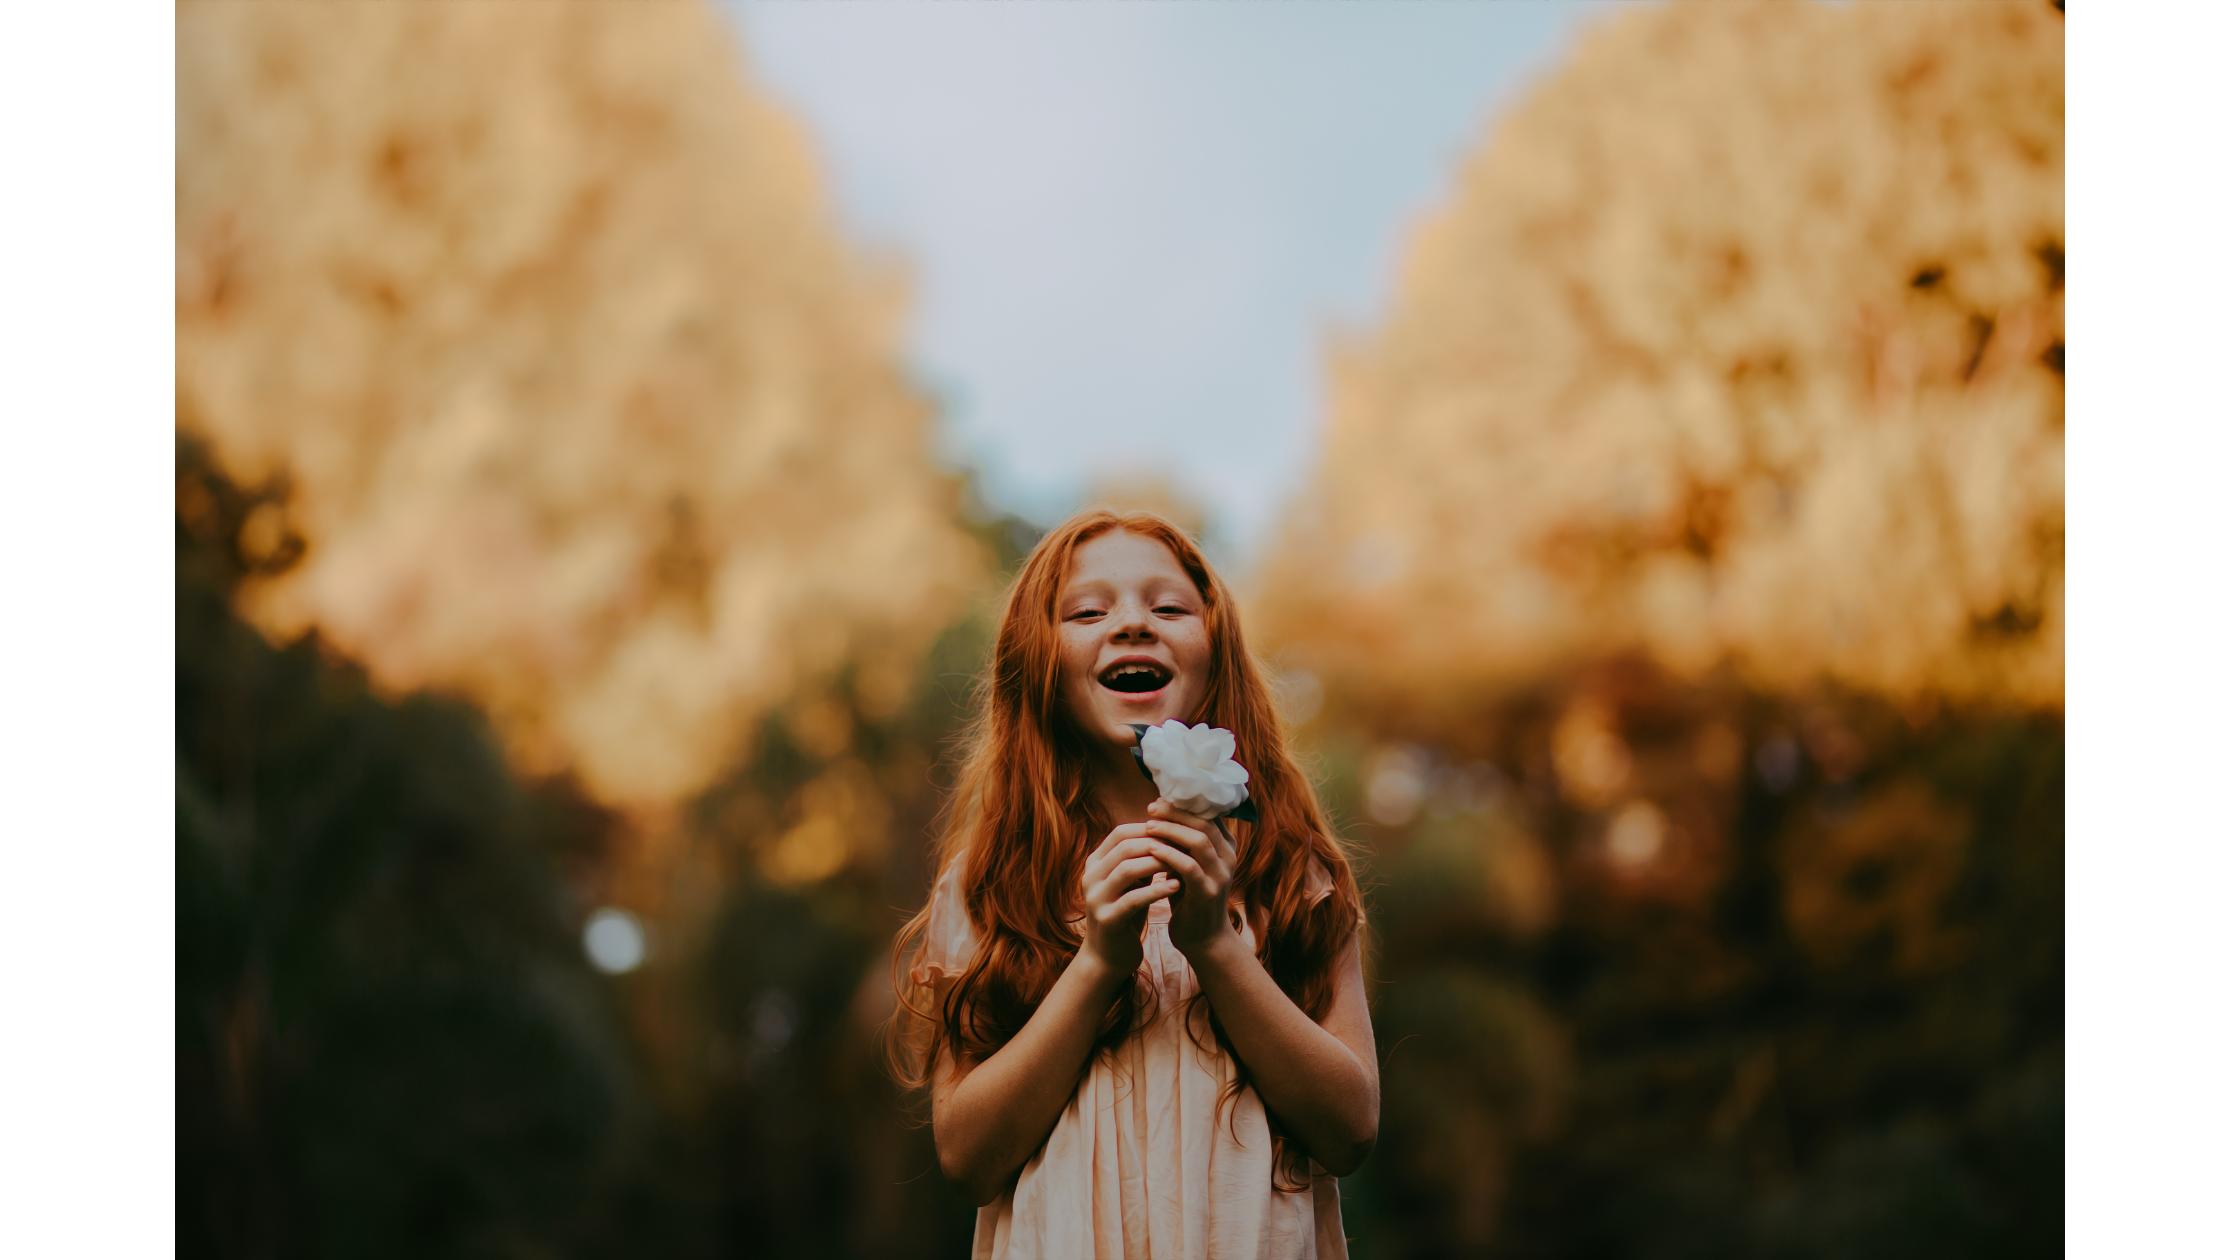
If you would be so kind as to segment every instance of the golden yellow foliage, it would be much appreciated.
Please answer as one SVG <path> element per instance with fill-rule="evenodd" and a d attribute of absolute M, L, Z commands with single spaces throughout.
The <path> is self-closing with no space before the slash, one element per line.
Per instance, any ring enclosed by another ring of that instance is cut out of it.
<path fill-rule="evenodd" d="M 249 615 L 276 635 L 316 627 L 390 686 L 457 689 L 489 709 L 526 767 L 573 767 L 607 800 L 660 803 L 692 791 L 734 753 L 750 719 L 849 660 L 870 680 L 907 678 L 932 636 L 980 583 L 986 559 L 958 526 L 958 484 L 933 464 L 930 408 L 900 373 L 901 277 L 858 256 L 838 234 L 800 128 L 744 80 L 733 30 L 704 4 L 254 4 L 186 3 L 178 11 L 177 361 L 183 412 L 241 475 L 292 477 L 308 558 L 280 580 L 248 592 Z"/>
<path fill-rule="evenodd" d="M 1093 481 L 1083 499 L 1082 509 L 1099 508 L 1122 513 L 1147 512 L 1157 514 L 1187 533 L 1203 547 L 1208 543 L 1208 518 L 1205 504 L 1189 490 L 1170 477 L 1145 471 L 1124 471 L 1106 475 Z"/>
<path fill-rule="evenodd" d="M 1463 169 L 1451 200 L 1413 240 L 1387 322 L 1334 356 L 1329 429 L 1319 471 L 1259 577 L 1255 604 L 1292 659 L 1333 677 L 1437 703 L 1458 689 L 1506 687 L 1581 656 L 1639 649 L 1686 677 L 1729 662 L 1758 684 L 1789 687 L 1824 677 L 1887 694 L 2059 706 L 2063 655 L 2063 22 L 2049 5 L 1730 3 L 1631 10 L 1586 35 L 1567 63 L 1504 118 Z"/>

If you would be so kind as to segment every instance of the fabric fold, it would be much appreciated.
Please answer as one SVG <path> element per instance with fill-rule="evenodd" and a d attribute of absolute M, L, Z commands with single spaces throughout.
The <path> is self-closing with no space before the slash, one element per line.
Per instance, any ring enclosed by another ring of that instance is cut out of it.
<path fill-rule="evenodd" d="M 958 886 L 957 863 L 951 862 L 938 876 L 930 894 L 927 926 L 916 960 L 908 972 L 911 983 L 923 987 L 934 987 L 942 980 L 960 975 L 978 947 L 978 937 Z"/>
<path fill-rule="evenodd" d="M 1274 1187 L 1273 1137 L 1263 1103 L 1249 1084 L 1224 1108 L 1221 1093 L 1237 1076 L 1235 1060 L 1215 1045 L 1201 1015 L 1194 1042 L 1184 1018 L 1199 987 L 1188 961 L 1170 940 L 1171 906 L 1155 902 L 1146 917 L 1140 975 L 1152 1005 L 1139 1031 L 1110 1055 L 1093 1056 L 1042 1148 L 1025 1164 L 1011 1188 L 977 1212 L 973 1260 L 1019 1260 L 1058 1256 L 1097 1260 L 1344 1260 L 1346 1252 L 1336 1179 L 1314 1164 L 1308 1192 L 1283 1192 Z M 962 970 L 977 945 L 952 869 L 935 884 L 925 942 L 912 981 L 937 985 Z M 1325 897 L 1335 885 L 1318 865 L 1316 892 Z M 1239 931 L 1257 949 L 1249 919 Z"/>

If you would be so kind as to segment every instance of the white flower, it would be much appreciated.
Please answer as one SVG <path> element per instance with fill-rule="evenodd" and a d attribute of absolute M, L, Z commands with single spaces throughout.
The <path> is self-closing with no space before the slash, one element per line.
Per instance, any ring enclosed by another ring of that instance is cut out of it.
<path fill-rule="evenodd" d="M 1236 739 L 1230 730 L 1201 724 L 1189 727 L 1174 718 L 1142 731 L 1139 740 L 1143 763 L 1163 798 L 1176 807 L 1204 817 L 1221 817 L 1242 805 L 1247 799 L 1248 770 L 1232 759 Z"/>

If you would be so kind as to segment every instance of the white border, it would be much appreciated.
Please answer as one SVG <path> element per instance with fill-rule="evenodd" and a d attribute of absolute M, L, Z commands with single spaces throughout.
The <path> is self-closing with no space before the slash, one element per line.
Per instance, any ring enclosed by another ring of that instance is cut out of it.
<path fill-rule="evenodd" d="M 0 496 L 5 541 L 0 746 L 0 891 L 0 997 L 8 1030 L 0 1072 L 8 1210 L 0 1216 L 0 1253 L 15 1255 L 146 1255 L 167 1253 L 174 1223 L 174 846 L 170 839 L 174 727 L 172 547 L 174 12 L 170 5 L 40 3 L 0 8 L 0 115 L 7 191 L 0 201 L 0 355 L 7 368 Z"/>
<path fill-rule="evenodd" d="M 0 341 L 9 371 L 0 499 L 6 527 L 5 722 L 0 979 L 8 1016 L 4 1095 L 11 1190 L 0 1249 L 25 1254 L 157 1254 L 174 1221 L 172 846 L 166 842 L 172 762 L 170 483 L 174 9 L 104 4 L 32 4 L 0 10 L 0 128 L 5 128 L 9 195 L 0 202 Z M 2236 456 L 2240 210 L 2228 159 L 2240 22 L 2230 7 L 2078 4 L 2071 25 L 2070 329 L 2069 760 L 2068 1227 L 2073 1256 L 2205 1255 L 2231 1236 L 2224 1199 L 2240 1113 L 2234 1021 L 2240 776 L 2232 774 L 2240 460 Z"/>
<path fill-rule="evenodd" d="M 2231 173 L 2235 16 L 2230 5 L 2149 6 L 2086 2 L 2069 14 L 2068 340 L 2068 662 L 2067 1219 L 2070 1256 L 2123 1257 L 2223 1254 L 2235 1237 L 2227 1203 L 2237 1135 L 2234 970 L 2240 959 L 2233 909 L 2240 838 L 2240 777 L 2233 774 L 2236 650 L 2236 444 L 2240 220 Z"/>

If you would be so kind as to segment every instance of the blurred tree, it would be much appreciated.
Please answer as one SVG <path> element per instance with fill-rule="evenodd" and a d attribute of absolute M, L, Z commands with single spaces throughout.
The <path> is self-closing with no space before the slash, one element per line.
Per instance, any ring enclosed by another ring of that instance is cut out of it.
<path fill-rule="evenodd" d="M 2061 1146 L 2063 26 L 2049 6 L 1737 3 L 1632 9 L 1603 24 L 1490 132 L 1408 254 L 1389 319 L 1334 357 L 1330 432 L 1307 512 L 1283 525 L 1251 598 L 1275 650 L 1320 689 L 1311 737 L 1339 823 L 1369 843 L 1388 1125 L 1378 1154 L 1345 1188 L 1360 1256 L 1727 1256 L 2042 1254 L 2058 1247 Z"/>
<path fill-rule="evenodd" d="M 1919 1255 L 2039 1254 L 2058 1245 L 2061 1130 L 2062 731 L 2058 718 L 1953 711 L 1927 717 L 1861 693 L 1767 694 L 1728 679 L 1675 679 L 1644 660 L 1617 661 L 1562 673 L 1481 712 L 1475 739 L 1432 744 L 1402 711 L 1341 709 L 1316 747 L 1335 816 L 1375 854 L 1371 893 L 1381 972 L 1374 1009 L 1384 1061 L 1386 1125 L 1377 1156 L 1347 1183 L 1348 1222 L 1361 1228 L 1360 1256 L 1818 1256 L 1903 1247 Z M 1565 788 L 1561 730 L 1586 709 L 1609 742 L 1601 796 Z M 1399 765 L 1417 781 L 1407 812 L 1378 797 Z"/>
<path fill-rule="evenodd" d="M 612 823 L 565 782 L 521 785 L 510 776 L 486 725 L 467 705 L 426 695 L 385 702 L 313 635 L 276 649 L 231 612 L 229 596 L 247 576 L 284 570 L 301 556 L 284 486 L 241 487 L 217 471 L 198 441 L 180 439 L 177 492 L 177 896 L 179 1243 L 187 1256 L 547 1254 L 594 1239 L 612 1159 L 643 1123 L 643 1106 L 604 991 L 585 965 L 574 936 L 580 912 L 565 871 L 599 861 Z"/>
<path fill-rule="evenodd" d="M 179 7 L 178 358 L 181 389 L 225 465 L 257 479 L 285 469 L 297 483 L 296 523 L 314 547 L 298 566 L 246 581 L 238 597 L 249 620 L 282 637 L 315 626 L 393 693 L 426 686 L 467 695 L 486 711 L 516 763 L 537 774 L 573 769 L 596 799 L 659 814 L 709 783 L 757 721 L 850 662 L 897 694 L 929 640 L 985 582 L 984 558 L 959 520 L 963 480 L 936 465 L 931 406 L 901 366 L 906 277 L 842 240 L 802 129 L 745 77 L 733 29 L 707 3 L 418 5 L 342 0 L 313 7 L 188 0 Z"/>
<path fill-rule="evenodd" d="M 1140 470 L 1110 474 L 1096 481 L 1090 488 L 1082 504 L 1083 508 L 1102 508 L 1118 512 L 1148 511 L 1162 516 L 1188 533 L 1205 549 L 1216 550 L 1223 541 L 1208 536 L 1209 520 L 1204 504 L 1187 489 L 1166 474 Z"/>
<path fill-rule="evenodd" d="M 421 694 L 389 701 L 315 632 L 276 648 L 229 607 L 244 576 L 283 570 L 303 556 L 287 483 L 237 484 L 184 432 L 178 460 L 178 932 L 179 1234 L 184 1255 L 829 1255 L 937 1257 L 969 1247 L 971 1206 L 939 1177 L 930 1137 L 885 1080 L 875 1029 L 887 1010 L 885 944 L 926 879 L 920 835 L 937 787 L 926 775 L 985 636 L 969 621 L 944 634 L 903 710 L 852 726 L 842 762 L 879 768 L 899 828 L 806 889 L 770 885 L 754 857 L 769 834 L 724 811 L 728 797 L 749 792 L 783 807 L 825 770 L 774 731 L 692 828 L 677 880 L 712 877 L 705 910 L 681 893 L 650 921 L 657 949 L 639 973 L 605 982 L 585 965 L 577 926 L 612 878 L 631 829 L 567 781 L 525 782 L 509 770 L 486 723 L 468 704 Z M 981 521 L 992 545 L 1019 534 L 1018 521 Z"/>
<path fill-rule="evenodd" d="M 2032 4 L 1824 4 L 1739 2 L 1634 9 L 1590 31 L 1563 65 L 1489 130 L 1446 205 L 1414 237 L 1387 322 L 1334 356 L 1330 427 L 1309 511 L 1287 524 L 1257 585 L 1265 623 L 1304 664 L 1425 706 L 1519 683 L 1568 658 L 1639 648 L 1684 675 L 1727 661 L 1767 685 L 1794 686 L 1823 676 L 1877 691 L 2059 705 L 2063 638 L 2063 23 L 2058 11 Z"/>
<path fill-rule="evenodd" d="M 992 630 L 996 589 L 1039 531 L 973 504 L 970 478 L 928 474 L 855 269 L 827 231 L 791 127 L 738 89 L 696 6 L 620 33 L 603 6 L 293 10 L 196 2 L 182 8 L 181 426 L 178 496 L 179 1234 L 186 1254 L 950 1256 L 965 1250 L 973 1216 L 876 1062 L 890 934 L 926 891 L 925 834 Z M 1696 6 L 1626 14 L 1501 130 L 1418 250 L 1393 322 L 1345 363 L 1320 515 L 1260 582 L 1281 652 L 1316 693 L 1311 754 L 1342 829 L 1368 842 L 1387 1117 L 1379 1152 L 1343 1190 L 1358 1257 L 2040 1255 L 2058 1247 L 2062 1098 L 2060 600 L 2060 50 L 2036 6 Z M 615 899 L 646 916 L 654 951 L 626 978 L 593 975 L 576 939 L 585 909 Z M 901 504 L 873 520 L 826 484 L 838 414 L 889 442 L 865 492 Z M 594 804 L 619 783 L 684 805 L 658 834 Z M 820 551 L 764 531 L 833 514 Z M 812 645 L 816 668 L 764 659 L 771 637 Z M 900 574 L 932 585 L 877 592 L 819 584 Z M 532 777 L 577 756 L 597 782 Z M 741 607 L 795 610 L 741 631 Z"/>

